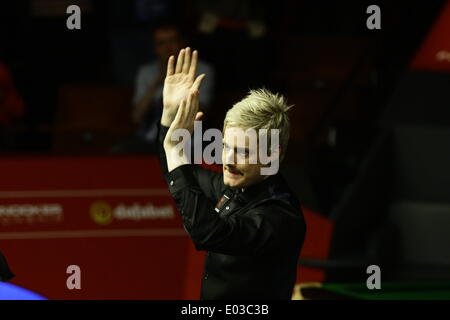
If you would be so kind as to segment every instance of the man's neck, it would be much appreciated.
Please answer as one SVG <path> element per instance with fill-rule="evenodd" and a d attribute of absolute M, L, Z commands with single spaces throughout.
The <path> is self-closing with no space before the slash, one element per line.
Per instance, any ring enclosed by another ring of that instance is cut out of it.
<path fill-rule="evenodd" d="M 260 183 L 264 181 L 265 180 L 270 177 L 270 175 L 266 175 L 268 176 L 265 176 L 262 180 L 255 184 L 255 185 Z M 244 192 L 248 187 L 243 187 L 242 189 L 241 187 L 241 192 Z M 249 187 L 254 186 L 252 185 L 250 186 Z"/>

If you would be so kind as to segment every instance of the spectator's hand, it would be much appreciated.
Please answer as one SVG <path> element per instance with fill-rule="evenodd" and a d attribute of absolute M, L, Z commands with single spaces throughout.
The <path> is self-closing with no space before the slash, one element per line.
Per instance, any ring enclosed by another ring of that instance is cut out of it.
<path fill-rule="evenodd" d="M 166 77 L 164 82 L 163 99 L 163 114 L 161 120 L 161 124 L 165 126 L 170 126 L 175 117 L 176 114 L 182 100 L 187 98 L 189 94 L 199 90 L 201 83 L 205 76 L 205 74 L 199 75 L 196 79 L 195 76 L 197 67 L 198 53 L 195 49 L 191 55 L 191 49 L 188 47 L 181 50 L 179 54 L 175 65 L 175 56 L 170 56 L 168 63 Z"/>

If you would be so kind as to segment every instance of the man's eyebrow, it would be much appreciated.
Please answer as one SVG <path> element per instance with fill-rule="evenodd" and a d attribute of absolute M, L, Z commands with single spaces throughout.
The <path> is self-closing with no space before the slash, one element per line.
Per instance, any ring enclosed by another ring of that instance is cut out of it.
<path fill-rule="evenodd" d="M 246 148 L 242 148 L 236 147 L 236 149 L 235 147 L 236 151 L 242 153 L 240 152 L 249 153 L 249 148 L 245 147 Z"/>
<path fill-rule="evenodd" d="M 240 150 L 244 150 L 245 152 L 249 152 L 249 148 L 247 147 L 242 148 L 240 147 L 235 147 L 232 149 Z M 230 148 L 228 144 L 223 140 L 222 139 L 222 143 L 228 148 Z"/>

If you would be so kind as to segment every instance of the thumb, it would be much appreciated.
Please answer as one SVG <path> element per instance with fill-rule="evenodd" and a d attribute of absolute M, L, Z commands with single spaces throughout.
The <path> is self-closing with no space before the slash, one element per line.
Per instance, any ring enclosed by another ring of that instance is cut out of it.
<path fill-rule="evenodd" d="M 201 120 L 202 116 L 203 118 L 204 113 L 202 112 L 197 112 L 196 116 L 195 117 L 195 121 L 197 121 Z"/>

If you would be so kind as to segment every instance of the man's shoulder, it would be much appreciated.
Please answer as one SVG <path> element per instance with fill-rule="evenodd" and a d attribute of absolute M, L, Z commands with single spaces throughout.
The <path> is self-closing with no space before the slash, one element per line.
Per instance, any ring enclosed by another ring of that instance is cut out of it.
<path fill-rule="evenodd" d="M 294 208 L 289 202 L 282 199 L 270 199 L 254 208 L 255 212 L 254 213 L 262 217 L 267 222 L 277 231 L 283 233 L 286 237 L 290 238 L 290 236 L 300 239 L 306 234 L 306 221 L 301 208 Z"/>
<path fill-rule="evenodd" d="M 269 196 L 259 200 L 251 206 L 252 210 L 255 210 L 256 212 L 276 218 L 293 219 L 303 219 L 303 213 L 301 207 L 293 204 L 290 198 L 292 196 L 289 194 L 281 194 L 279 195 L 275 195 Z"/>
<path fill-rule="evenodd" d="M 279 174 L 273 180 L 273 185 L 271 185 L 265 198 L 267 198 L 259 204 L 262 206 L 260 207 L 265 209 L 267 212 L 280 213 L 284 213 L 286 217 L 296 219 L 303 219 L 303 213 L 301 207 L 300 201 L 288 185 L 285 179 Z"/>
<path fill-rule="evenodd" d="M 282 212 L 287 214 L 292 217 L 297 218 L 303 215 L 301 207 L 294 206 L 290 200 L 286 197 L 272 197 L 274 198 L 269 198 L 261 202 L 257 207 L 267 212 L 273 213 L 278 212 Z"/>

